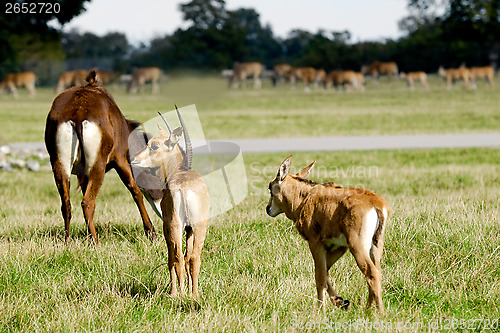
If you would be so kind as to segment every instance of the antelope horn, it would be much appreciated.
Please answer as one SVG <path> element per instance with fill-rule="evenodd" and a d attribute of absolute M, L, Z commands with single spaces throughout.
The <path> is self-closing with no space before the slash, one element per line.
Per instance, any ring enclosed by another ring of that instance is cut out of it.
<path fill-rule="evenodd" d="M 181 125 L 183 129 L 183 134 L 184 134 L 186 150 L 187 162 L 187 169 L 190 170 L 191 168 L 193 151 L 192 148 L 192 143 L 190 138 L 185 124 L 176 105 L 175 104 L 177 114 Z"/>
<path fill-rule="evenodd" d="M 165 123 L 167 127 L 170 134 L 174 131 L 172 129 L 171 127 L 167 121 L 163 116 L 161 113 L 161 112 L 158 111 L 158 113 L 161 117 Z"/>

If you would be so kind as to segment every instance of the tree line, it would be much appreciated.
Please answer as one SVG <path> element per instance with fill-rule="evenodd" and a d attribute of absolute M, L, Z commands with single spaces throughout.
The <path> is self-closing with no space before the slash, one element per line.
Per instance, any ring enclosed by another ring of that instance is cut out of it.
<path fill-rule="evenodd" d="M 0 18 L 0 76 L 10 71 L 35 70 L 43 83 L 54 79 L 55 75 L 65 69 L 87 68 L 96 66 L 106 70 L 113 69 L 123 72 L 130 72 L 133 67 L 157 66 L 167 71 L 186 69 L 201 71 L 216 71 L 233 66 L 234 62 L 259 61 L 269 68 L 278 63 L 287 63 L 297 66 L 310 66 L 327 70 L 340 69 L 359 69 L 361 65 L 376 61 L 396 61 L 402 71 L 418 70 L 435 73 L 439 66 L 450 67 L 496 64 L 498 57 L 498 38 L 500 30 L 500 0 L 408 0 L 409 15 L 399 22 L 400 29 L 405 32 L 403 37 L 396 39 L 354 42 L 349 31 L 317 31 L 293 30 L 284 38 L 275 36 L 270 25 L 261 24 L 259 13 L 253 8 L 227 10 L 224 0 L 193 0 L 179 6 L 187 27 L 136 46 L 131 45 L 123 33 L 117 32 L 99 36 L 86 32 L 71 31 L 64 33 L 47 25 L 48 20 L 55 19 L 64 24 L 83 11 L 86 0 L 50 0 L 59 3 L 64 10 L 57 14 L 27 17 L 20 15 L 8 17 L 4 13 Z"/>

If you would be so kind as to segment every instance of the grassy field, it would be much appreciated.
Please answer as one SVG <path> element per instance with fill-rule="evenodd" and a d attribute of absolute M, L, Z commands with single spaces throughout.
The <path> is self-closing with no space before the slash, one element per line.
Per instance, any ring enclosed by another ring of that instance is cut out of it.
<path fill-rule="evenodd" d="M 347 254 L 331 269 L 330 276 L 340 294 L 351 301 L 352 309 L 347 312 L 334 308 L 330 303 L 323 312 L 316 305 L 313 263 L 307 245 L 284 216 L 272 219 L 264 212 L 268 197 L 267 186 L 286 154 L 265 154 L 245 155 L 249 195 L 240 205 L 212 220 L 203 255 L 200 278 L 201 300 L 197 302 L 186 297 L 172 298 L 168 295 L 169 283 L 165 242 L 162 237 L 152 243 L 146 240 L 138 212 L 128 192 L 113 171 L 107 176 L 97 201 L 96 221 L 100 244 L 95 247 L 89 244 L 80 205 L 81 195 L 72 183 L 73 222 L 71 242 L 66 245 L 58 195 L 50 171 L 31 172 L 0 172 L 0 332 L 111 331 L 135 332 L 350 331 L 494 331 L 500 328 L 500 213 L 500 149 L 473 149 L 399 150 L 316 153 L 294 153 L 293 167 L 300 168 L 317 158 L 317 164 L 310 178 L 319 182 L 332 180 L 341 185 L 366 187 L 384 196 L 392 206 L 392 215 L 387 226 L 384 257 L 382 262 L 385 315 L 364 309 L 367 295 L 366 284 L 351 255 Z M 431 91 L 408 91 L 402 83 L 369 84 L 364 94 L 291 91 L 284 87 L 259 91 L 225 91 L 224 82 L 215 79 L 173 78 L 162 85 L 162 96 L 127 96 L 114 87 L 117 102 L 129 117 L 146 121 L 158 110 L 170 110 L 174 102 L 180 105 L 196 103 L 208 138 L 476 132 L 500 131 L 497 90 L 445 91 L 443 82 L 431 80 Z M 51 90 L 41 90 L 34 100 L 0 96 L 3 139 L 7 141 L 41 141 L 45 117 L 53 97 Z M 194 86 L 213 87 L 199 92 L 187 93 Z M 158 231 L 162 222 L 150 213 Z"/>
<path fill-rule="evenodd" d="M 447 91 L 444 82 L 436 77 L 430 77 L 430 91 L 424 91 L 417 86 L 415 90 L 410 92 L 403 81 L 389 83 L 383 79 L 380 85 L 368 80 L 365 93 L 338 93 L 334 91 L 314 90 L 308 94 L 300 87 L 294 90 L 284 85 L 274 89 L 266 81 L 262 90 L 229 90 L 225 81 L 221 78 L 188 76 L 168 78 L 162 81 L 161 94 L 152 97 L 149 92 L 142 95 L 126 95 L 124 87 L 113 86 L 109 88 L 123 113 L 131 119 L 145 121 L 157 116 L 156 111 L 171 111 L 176 103 L 179 107 L 196 103 L 207 139 L 270 137 L 294 137 L 352 135 L 379 135 L 402 134 L 494 132 L 500 130 L 500 114 L 496 106 L 500 104 L 500 88 L 488 89 L 483 82 L 478 83 L 478 90 L 469 91 L 459 88 Z M 11 95 L 0 95 L 0 114 L 2 118 L 0 138 L 7 142 L 20 142 L 43 141 L 43 132 L 46 116 L 55 95 L 52 88 L 40 88 L 36 98 L 30 100 L 24 90 L 16 101 Z"/>
<path fill-rule="evenodd" d="M 153 243 L 146 241 L 135 205 L 115 174 L 108 175 L 99 198 L 96 214 L 100 245 L 96 247 L 89 245 L 79 202 L 81 195 L 73 192 L 73 241 L 65 245 L 57 193 L 50 172 L 30 173 L 0 173 L 3 203 L 0 208 L 0 326 L 5 331 L 227 331 L 289 331 L 315 324 L 318 331 L 336 325 L 351 325 L 352 330 L 367 331 L 365 325 L 404 325 L 424 331 L 438 321 L 442 326 L 459 324 L 478 329 L 498 327 L 500 315 L 500 244 L 498 237 L 500 190 L 500 151 L 488 149 L 363 152 L 304 153 L 294 155 L 294 165 L 299 167 L 318 157 L 318 168 L 310 177 L 317 181 L 332 179 L 343 185 L 362 185 L 383 194 L 394 208 L 387 228 L 385 252 L 383 261 L 385 316 L 364 309 L 367 292 L 366 285 L 350 254 L 339 261 L 330 274 L 339 292 L 354 303 L 351 311 L 344 312 L 329 305 L 324 313 L 316 308 L 312 260 L 306 244 L 297 233 L 291 222 L 282 216 L 272 220 L 264 211 L 268 198 L 266 186 L 284 156 L 277 155 L 246 155 L 250 194 L 242 204 L 212 221 L 203 256 L 201 279 L 202 298 L 199 304 L 187 298 L 169 298 L 166 248 L 162 237 Z M 155 217 L 155 226 L 161 230 L 161 222 Z"/>

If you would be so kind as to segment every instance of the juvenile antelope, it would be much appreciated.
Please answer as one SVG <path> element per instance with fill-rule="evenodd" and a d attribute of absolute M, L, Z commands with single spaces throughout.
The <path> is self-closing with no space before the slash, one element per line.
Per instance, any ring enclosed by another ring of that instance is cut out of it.
<path fill-rule="evenodd" d="M 149 140 L 146 147 L 136 155 L 132 161 L 133 167 L 148 168 L 155 170 L 156 176 L 164 180 L 166 185 L 161 202 L 161 208 L 164 234 L 168 250 L 168 264 L 170 273 L 171 295 L 177 295 L 176 279 L 179 285 L 180 293 L 184 293 L 184 278 L 186 269 L 188 278 L 188 288 L 194 298 L 198 298 L 198 279 L 201 262 L 201 253 L 206 235 L 210 204 L 210 200 L 207 188 L 203 178 L 198 172 L 190 169 L 191 157 L 189 152 L 185 153 L 178 144 L 183 132 L 182 126 L 172 131 L 168 125 L 170 133 L 168 133 L 160 127 L 160 135 Z M 182 238 L 184 230 L 186 231 L 186 253 L 183 257 L 182 248 Z M 186 147 L 191 146 L 187 142 Z M 186 139 L 186 132 L 183 133 Z"/>
<path fill-rule="evenodd" d="M 143 200 L 142 194 L 133 177 L 129 161 L 128 135 L 140 124 L 125 119 L 112 97 L 103 87 L 96 82 L 96 72 L 92 70 L 87 78 L 87 86 L 71 87 L 56 97 L 46 120 L 45 137 L 45 144 L 49 154 L 55 181 L 61 198 L 61 209 L 65 224 L 65 235 L 67 240 L 70 235 L 71 206 L 69 186 L 71 174 L 76 174 L 83 193 L 83 198 L 81 204 L 86 222 L 93 242 L 97 244 L 97 236 L 94 223 L 95 202 L 106 172 L 114 168 L 132 195 L 141 215 L 146 235 L 151 238 L 155 238 L 155 231 L 147 213 Z"/>
<path fill-rule="evenodd" d="M 369 290 L 367 308 L 371 307 L 374 301 L 380 312 L 384 311 L 382 299 L 381 280 L 382 276 L 380 262 L 383 249 L 383 243 L 385 224 L 389 215 L 389 206 L 384 198 L 367 190 L 359 188 L 344 188 L 332 183 L 318 184 L 305 179 L 314 165 L 315 161 L 294 175 L 289 175 L 291 164 L 291 155 L 280 164 L 277 176 L 268 184 L 271 196 L 266 211 L 269 216 L 274 217 L 282 213 L 295 222 L 296 227 L 300 235 L 307 241 L 314 260 L 317 295 L 320 304 L 324 307 L 324 295 L 326 290 L 331 300 L 336 306 L 347 309 L 351 303 L 339 296 L 330 282 L 328 272 L 330 268 L 348 249 L 353 255 L 358 266 L 366 278 Z"/>

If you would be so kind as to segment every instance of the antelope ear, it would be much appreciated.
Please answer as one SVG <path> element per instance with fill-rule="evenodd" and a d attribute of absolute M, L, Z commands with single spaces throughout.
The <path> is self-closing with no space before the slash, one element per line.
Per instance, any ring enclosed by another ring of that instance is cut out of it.
<path fill-rule="evenodd" d="M 175 129 L 170 136 L 170 144 L 173 145 L 177 144 L 177 143 L 180 139 L 182 136 L 182 127 L 179 127 Z"/>
<path fill-rule="evenodd" d="M 301 178 L 306 178 L 310 173 L 310 172 L 314 165 L 316 161 L 315 159 L 313 162 L 304 168 L 299 172 L 295 175 L 298 176 Z"/>
<path fill-rule="evenodd" d="M 290 156 L 285 159 L 280 166 L 277 176 L 279 183 L 280 185 L 289 173 L 291 164 L 292 156 L 291 154 Z"/>
<path fill-rule="evenodd" d="M 165 130 L 158 124 L 157 124 L 159 129 L 160 135 L 161 136 L 167 138 L 169 138 L 169 133 Z"/>

